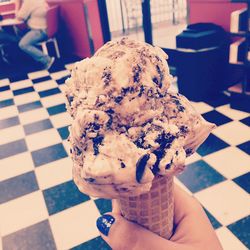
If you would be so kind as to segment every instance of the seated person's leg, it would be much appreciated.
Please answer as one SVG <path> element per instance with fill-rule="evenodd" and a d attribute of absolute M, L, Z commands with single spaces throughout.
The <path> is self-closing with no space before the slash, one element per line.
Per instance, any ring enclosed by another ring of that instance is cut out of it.
<path fill-rule="evenodd" d="M 42 64 L 44 68 L 48 68 L 54 60 L 54 58 L 52 58 L 47 55 L 43 54 L 43 52 L 35 46 L 37 44 L 42 41 L 43 41 L 48 38 L 47 37 L 46 33 L 41 30 L 31 30 L 25 34 L 20 41 L 19 44 L 20 49 L 21 49 L 26 53 L 31 56 L 34 60 Z"/>

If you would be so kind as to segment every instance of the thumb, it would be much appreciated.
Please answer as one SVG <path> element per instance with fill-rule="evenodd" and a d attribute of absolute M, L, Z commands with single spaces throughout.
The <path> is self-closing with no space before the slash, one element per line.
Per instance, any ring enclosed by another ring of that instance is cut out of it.
<path fill-rule="evenodd" d="M 183 249 L 178 246 L 180 245 L 165 239 L 149 231 L 142 227 L 123 218 L 121 215 L 113 213 L 105 214 L 98 218 L 96 224 L 98 229 L 101 233 L 101 237 L 109 244 L 111 248 L 115 250 L 129 249 L 142 250 L 140 249 L 146 250 L 150 250 L 155 249 L 159 250 L 164 249 Z"/>

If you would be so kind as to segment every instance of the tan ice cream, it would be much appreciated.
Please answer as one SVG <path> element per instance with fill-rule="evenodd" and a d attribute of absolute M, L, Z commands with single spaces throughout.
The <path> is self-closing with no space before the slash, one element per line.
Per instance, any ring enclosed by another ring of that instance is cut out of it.
<path fill-rule="evenodd" d="M 73 160 L 73 174 L 74 180 L 81 191 L 90 195 L 106 198 L 116 198 L 122 196 L 134 196 L 149 192 L 152 182 L 156 176 L 171 176 L 183 170 L 186 156 L 192 154 L 207 137 L 215 125 L 207 122 L 195 111 L 187 99 L 179 94 L 167 93 L 172 79 L 166 60 L 167 56 L 160 48 L 126 38 L 120 40 L 109 42 L 97 51 L 93 57 L 76 63 L 71 76 L 67 81 L 66 97 L 68 101 L 67 108 L 73 119 L 69 139 L 71 146 L 71 156 Z"/>

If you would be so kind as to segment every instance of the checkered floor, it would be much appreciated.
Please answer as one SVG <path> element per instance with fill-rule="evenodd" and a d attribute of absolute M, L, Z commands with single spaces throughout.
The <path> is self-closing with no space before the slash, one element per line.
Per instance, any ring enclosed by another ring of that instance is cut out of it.
<path fill-rule="evenodd" d="M 20 78 L 12 77 L 0 80 L 0 217 L 2 249 L 7 250 L 21 249 L 25 250 L 79 249 L 110 249 L 100 238 L 94 223 L 100 214 L 109 211 L 111 207 L 110 201 L 102 199 L 94 199 L 79 192 L 71 179 L 71 161 L 68 156 L 68 147 L 66 139 L 68 135 L 67 127 L 70 123 L 70 117 L 65 111 L 64 98 L 62 92 L 64 88 L 64 82 L 70 73 L 69 69 L 73 66 L 69 64 L 55 70 L 49 71 L 39 71 L 24 75 Z M 208 120 L 215 122 L 218 126 L 193 156 L 188 159 L 188 167 L 184 173 L 179 176 L 176 182 L 198 199 L 205 209 L 223 245 L 225 250 L 241 250 L 250 248 L 250 201 L 249 197 L 250 187 L 250 159 L 248 155 L 250 150 L 250 117 L 248 113 L 230 109 L 227 97 L 223 95 L 208 103 L 194 103 L 195 108 Z"/>

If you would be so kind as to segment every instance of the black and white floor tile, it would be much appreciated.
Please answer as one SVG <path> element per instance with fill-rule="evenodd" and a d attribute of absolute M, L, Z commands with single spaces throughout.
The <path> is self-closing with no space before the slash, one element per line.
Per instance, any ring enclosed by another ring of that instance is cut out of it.
<path fill-rule="evenodd" d="M 26 250 L 79 249 L 110 249 L 101 239 L 94 223 L 101 213 L 105 213 L 111 209 L 111 204 L 109 200 L 92 198 L 79 192 L 72 181 L 71 172 L 71 161 L 68 156 L 69 147 L 66 140 L 68 135 L 67 127 L 71 121 L 69 115 L 65 112 L 64 97 L 62 93 L 65 79 L 69 76 L 72 64 L 67 64 L 62 67 L 48 71 L 44 70 L 7 78 L 0 80 L 0 212 L 1 238 L 0 249 L 7 250 L 21 249 Z M 250 248 L 250 201 L 249 197 L 250 187 L 250 143 L 249 114 L 241 111 L 230 109 L 227 96 L 223 95 L 213 101 L 193 103 L 196 108 L 205 118 L 218 126 L 194 155 L 187 160 L 188 168 L 176 179 L 176 183 L 192 194 L 200 201 L 213 225 L 225 250 L 241 250 Z"/>

